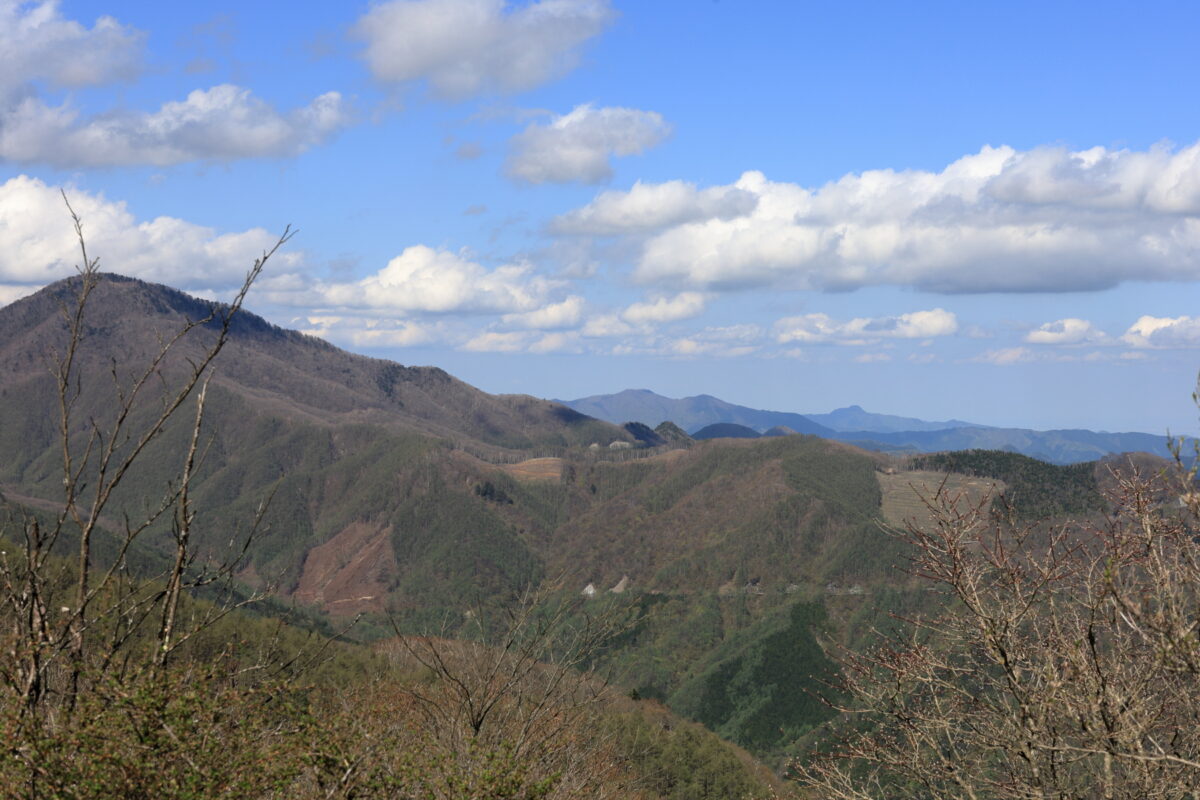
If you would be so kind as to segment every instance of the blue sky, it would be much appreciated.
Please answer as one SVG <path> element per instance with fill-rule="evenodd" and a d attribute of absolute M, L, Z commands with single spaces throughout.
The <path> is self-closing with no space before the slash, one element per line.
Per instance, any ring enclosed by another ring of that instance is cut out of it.
<path fill-rule="evenodd" d="M 1196 3 L 844 3 L 575 0 L 401 0 L 369 4 L 0 3 L 0 303 L 71 273 L 75 259 L 57 189 L 67 189 L 106 268 L 220 298 L 285 223 L 301 231 L 250 297 L 253 310 L 353 350 L 412 364 L 435 364 L 486 390 L 565 398 L 643 387 L 673 396 L 706 393 L 756 407 L 816 413 L 854 402 L 880 412 L 1034 427 L 1195 432 L 1197 412 L 1190 399 L 1200 362 L 1200 116 Z"/>

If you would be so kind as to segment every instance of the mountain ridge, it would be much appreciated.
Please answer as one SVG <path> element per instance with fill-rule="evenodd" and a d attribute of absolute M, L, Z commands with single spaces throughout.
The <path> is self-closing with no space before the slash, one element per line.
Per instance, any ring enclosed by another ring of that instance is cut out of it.
<path fill-rule="evenodd" d="M 562 405 L 525 395 L 490 395 L 433 366 L 409 366 L 348 352 L 320 339 L 275 325 L 244 308 L 233 318 L 230 337 L 214 375 L 214 383 L 288 415 L 327 423 L 375 423 L 435 435 L 485 448 L 511 448 L 633 441 L 633 437 L 617 426 L 587 417 Z M 146 361 L 162 333 L 207 316 L 224 304 L 196 298 L 174 288 L 102 272 L 88 307 L 86 334 L 90 346 L 110 351 L 118 361 Z M 79 283 L 77 276 L 53 284 L 0 309 L 0 381 L 14 387 L 42 377 L 46 344 L 61 347 L 64 334 L 57 309 Z M 183 343 L 179 356 L 195 352 L 200 342 Z"/>
<path fill-rule="evenodd" d="M 800 433 L 828 436 L 833 430 L 800 414 L 760 410 L 729 403 L 711 395 L 704 394 L 678 399 L 666 397 L 645 389 L 630 389 L 611 395 L 601 395 L 559 402 L 582 413 L 609 421 L 622 416 L 621 422 L 638 422 L 654 427 L 665 421 L 672 422 L 692 434 L 711 423 L 735 423 L 761 431 L 778 426 L 786 426 Z"/>
<path fill-rule="evenodd" d="M 925 431 L 978 427 L 981 428 L 994 427 L 955 419 L 942 421 L 928 421 L 916 418 L 868 412 L 859 405 L 852 405 L 821 414 L 805 413 L 806 417 L 839 432 L 871 431 L 876 432 Z"/>
<path fill-rule="evenodd" d="M 242 311 L 214 368 L 202 431 L 206 449 L 188 490 L 199 512 L 190 533 L 202 557 L 221 552 L 270 497 L 260 530 L 239 557 L 238 578 L 246 585 L 340 621 L 363 614 L 358 635 L 460 630 L 477 608 L 494 610 L 554 575 L 574 598 L 585 588 L 649 612 L 612 657 L 641 695 L 665 699 L 760 753 L 773 751 L 824 717 L 806 702 L 813 681 L 798 676 L 781 647 L 805 646 L 819 675 L 823 652 L 814 637 L 826 624 L 844 630 L 873 606 L 874 591 L 924 601 L 892 567 L 904 557 L 902 546 L 879 526 L 885 498 L 914 491 L 901 475 L 885 487 L 880 477 L 904 463 L 833 439 L 833 432 L 793 414 L 823 436 L 790 433 L 777 421 L 775 437 L 697 441 L 669 422 L 620 428 L 561 405 L 521 395 L 488 395 L 435 367 L 412 367 L 359 356 Z M 59 306 L 77 285 L 67 281 L 0 310 L 0 489 L 43 509 L 62 493 L 61 450 L 54 418 L 56 388 L 44 358 L 64 335 Z M 107 276 L 96 287 L 77 366 L 81 386 L 74 439 L 82 450 L 92 416 L 102 423 L 115 412 L 113 379 L 135 375 L 165 333 L 220 306 L 162 286 Z M 165 482 L 178 473 L 191 431 L 187 412 L 150 442 L 109 509 L 113 517 L 161 496 Z M 162 372 L 167 387 L 213 334 L 201 327 Z M 166 520 L 142 539 L 152 556 L 169 552 L 171 534 Z M 709 409 L 732 404 L 701 395 Z"/>
<path fill-rule="evenodd" d="M 731 404 L 707 394 L 678 399 L 668 398 L 643 388 L 559 402 L 600 419 L 643 422 L 649 425 L 671 420 L 693 434 L 706 427 L 730 423 L 751 428 L 760 433 L 780 427 L 850 443 L 865 449 L 901 454 L 977 449 L 1009 450 L 1057 464 L 1080 463 L 1124 452 L 1141 451 L 1164 457 L 1171 457 L 1167 436 L 1138 432 L 1113 432 L 1078 429 L 1037 430 L 1021 428 L 1005 428 L 955 420 L 932 422 L 915 418 L 873 413 L 854 405 L 823 414 L 803 414 L 762 410 Z M 678 413 L 682 419 L 657 416 Z M 853 427 L 854 423 L 872 425 L 867 428 Z"/>

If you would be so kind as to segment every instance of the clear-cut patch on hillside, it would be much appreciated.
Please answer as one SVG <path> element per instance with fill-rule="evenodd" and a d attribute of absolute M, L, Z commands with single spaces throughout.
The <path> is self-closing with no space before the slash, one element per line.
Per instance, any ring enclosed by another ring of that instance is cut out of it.
<path fill-rule="evenodd" d="M 308 552 L 293 598 L 300 603 L 319 606 L 331 614 L 341 616 L 372 611 L 382 611 L 395 569 L 395 560 L 390 539 L 392 527 L 355 521 L 327 541 Z"/>
<path fill-rule="evenodd" d="M 516 463 L 502 466 L 503 471 L 520 480 L 526 480 L 557 481 L 561 479 L 564 459 L 555 457 L 532 458 Z"/>
<path fill-rule="evenodd" d="M 882 493 L 882 513 L 885 520 L 891 525 L 903 527 L 910 521 L 919 526 L 926 526 L 932 523 L 932 516 L 923 498 L 932 498 L 942 486 L 949 496 L 961 495 L 960 504 L 975 506 L 989 495 L 995 496 L 1006 490 L 1005 483 L 995 479 L 971 477 L 959 474 L 920 470 L 891 473 L 876 473 Z"/>

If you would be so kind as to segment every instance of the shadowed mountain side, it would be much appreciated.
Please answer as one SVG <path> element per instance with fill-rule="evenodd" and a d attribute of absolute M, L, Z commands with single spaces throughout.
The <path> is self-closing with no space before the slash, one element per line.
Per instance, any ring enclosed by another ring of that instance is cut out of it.
<path fill-rule="evenodd" d="M 668 444 L 667 439 L 648 426 L 638 422 L 627 422 L 622 427 L 641 444 L 648 447 L 658 447 Z"/>
<path fill-rule="evenodd" d="M 760 431 L 777 426 L 786 426 L 800 433 L 828 436 L 832 434 L 832 430 L 799 414 L 759 410 L 733 404 L 708 395 L 677 399 L 665 397 L 648 390 L 626 390 L 616 394 L 595 396 L 561 402 L 580 412 L 615 423 L 634 421 L 653 427 L 669 420 L 689 432 L 695 432 L 709 424 L 727 422 L 745 426 Z"/>
<path fill-rule="evenodd" d="M 715 423 L 706 426 L 694 432 L 692 436 L 697 440 L 703 440 L 721 438 L 750 439 L 760 438 L 761 434 L 752 428 L 734 423 Z"/>

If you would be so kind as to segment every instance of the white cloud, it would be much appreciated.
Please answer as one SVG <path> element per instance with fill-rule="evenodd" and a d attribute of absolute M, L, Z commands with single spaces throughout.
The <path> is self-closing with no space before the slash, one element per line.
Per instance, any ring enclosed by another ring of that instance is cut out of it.
<path fill-rule="evenodd" d="M 1066 318 L 1044 324 L 1026 334 L 1024 341 L 1028 343 L 1039 344 L 1068 345 L 1103 341 L 1107 339 L 1107 335 L 1102 331 L 1094 327 L 1089 321 L 1076 318 Z"/>
<path fill-rule="evenodd" d="M 57 0 L 29 3 L 18 0 L 0 0 L 0 104 L 9 105 L 35 81 L 43 81 L 56 88 L 70 89 L 104 85 L 134 78 L 142 71 L 144 34 L 107 16 L 100 17 L 91 28 L 61 16 Z"/>
<path fill-rule="evenodd" d="M 549 332 L 543 335 L 529 346 L 529 351 L 535 353 L 541 353 L 562 352 L 566 351 L 579 352 L 577 332 Z"/>
<path fill-rule="evenodd" d="M 620 314 L 626 322 L 637 325 L 675 321 L 693 317 L 703 312 L 706 304 L 706 297 L 700 292 L 684 292 L 672 298 L 660 297 L 651 302 L 633 303 Z"/>
<path fill-rule="evenodd" d="M 580 323 L 585 304 L 584 299 L 577 295 L 571 295 L 561 302 L 553 303 L 532 311 L 516 314 L 508 314 L 503 317 L 504 323 L 524 328 L 545 329 L 555 329 L 572 327 Z"/>
<path fill-rule="evenodd" d="M 763 329 L 753 324 L 736 324 L 738 325 L 707 327 L 688 336 L 668 340 L 664 346 L 657 348 L 659 354 L 689 357 L 696 356 L 709 356 L 723 358 L 745 357 L 760 350 L 756 343 L 762 338 Z"/>
<path fill-rule="evenodd" d="M 304 333 L 332 341 L 365 348 L 378 347 L 406 347 L 434 341 L 440 331 L 438 327 L 413 321 L 364 317 L 322 316 L 311 316 L 295 321 Z"/>
<path fill-rule="evenodd" d="M 463 345 L 462 349 L 475 352 L 520 352 L 526 348 L 530 340 L 530 334 L 524 331 L 508 332 L 487 331 L 479 334 L 469 340 Z"/>
<path fill-rule="evenodd" d="M 706 341 L 698 337 L 687 337 L 670 340 L 665 347 L 658 349 L 660 354 L 680 356 L 684 357 L 707 356 L 727 358 L 743 357 L 754 353 L 758 348 L 747 345 L 731 345 L 719 342 Z"/>
<path fill-rule="evenodd" d="M 487 330 L 477 334 L 462 344 L 461 349 L 474 352 L 497 352 L 508 353 L 527 352 L 537 354 L 544 354 L 558 352 L 579 352 L 579 333 L 570 331 L 559 331 L 539 334 L 531 331 L 501 331 Z"/>
<path fill-rule="evenodd" d="M 880 363 L 892 361 L 891 355 L 886 353 L 876 352 L 874 353 L 863 353 L 856 356 L 853 360 L 858 363 Z"/>
<path fill-rule="evenodd" d="M 855 318 L 844 322 L 838 321 L 823 313 L 816 313 L 781 319 L 775 323 L 774 330 L 776 341 L 782 344 L 794 342 L 812 343 L 865 344 L 869 342 L 888 338 L 919 339 L 951 335 L 959 329 L 956 314 L 940 308 L 930 310 L 913 312 L 891 317 Z"/>
<path fill-rule="evenodd" d="M 586 337 L 593 338 L 608 338 L 628 335 L 635 332 L 635 328 L 624 321 L 617 314 L 605 314 L 593 317 L 586 322 L 580 332 Z"/>
<path fill-rule="evenodd" d="M 104 270 L 180 286 L 218 290 L 238 285 L 253 260 L 276 242 L 277 235 L 258 228 L 236 233 L 218 234 L 214 229 L 166 216 L 138 222 L 123 203 L 110 201 L 102 196 L 67 187 L 67 195 L 83 222 L 90 255 L 98 257 Z M 59 189 L 29 176 L 17 176 L 0 185 L 0 282 L 39 286 L 74 274 L 79 260 L 78 244 Z M 285 268 L 300 261 L 295 252 L 278 254 L 276 264 Z"/>
<path fill-rule="evenodd" d="M 763 337 L 763 330 L 759 325 L 748 323 L 725 326 L 708 326 L 696 335 L 705 341 L 736 343 L 751 343 Z"/>
<path fill-rule="evenodd" d="M 1130 351 L 1116 352 L 1111 349 L 1105 351 L 1097 350 L 1085 352 L 1078 350 L 1055 351 L 1035 350 L 1021 346 L 987 350 L 967 360 L 974 362 L 1005 366 L 1028 363 L 1105 363 L 1111 365 L 1117 365 L 1133 360 L 1145 360 L 1146 354 L 1140 351 Z"/>
<path fill-rule="evenodd" d="M 140 165 L 167 166 L 192 161 L 226 161 L 244 158 L 294 156 L 322 142 L 350 122 L 350 115 L 339 93 L 333 91 L 317 97 L 310 105 L 282 114 L 244 88 L 231 85 L 220 85 L 209 89 L 192 91 L 184 101 L 167 103 L 154 113 L 134 112 L 109 113 L 80 121 L 78 112 L 67 105 L 52 107 L 38 98 L 28 97 L 0 114 L 0 159 L 21 163 L 45 163 L 61 168 Z"/>
<path fill-rule="evenodd" d="M 243 158 L 293 156 L 321 142 L 350 122 L 350 114 L 339 92 L 329 92 L 314 99 L 309 105 L 283 113 L 239 86 L 221 85 L 191 92 L 184 101 L 167 102 L 154 112 L 114 110 L 84 118 L 69 99 L 56 104 L 46 100 L 40 91 L 97 87 L 135 78 L 143 69 L 143 34 L 108 17 L 101 17 L 91 29 L 60 15 L 57 2 L 25 3 L 0 0 L 0 160 L 18 163 L 44 163 L 59 168 L 141 165 L 165 166 L 192 161 L 228 161 Z"/>
<path fill-rule="evenodd" d="M 1035 360 L 1035 354 L 1027 348 L 1023 347 L 1006 348 L 987 350 L 970 360 L 985 363 L 990 363 L 996 365 L 1005 366 Z"/>
<path fill-rule="evenodd" d="M 415 244 L 407 248 L 379 271 L 358 281 L 317 285 L 313 296 L 297 296 L 296 301 L 337 308 L 384 309 L 397 312 L 446 313 L 518 313 L 535 311 L 543 305 L 547 293 L 555 284 L 533 273 L 531 267 L 521 264 L 507 265 L 489 269 L 470 260 L 463 254 Z"/>
<path fill-rule="evenodd" d="M 757 196 L 747 191 L 733 187 L 716 187 L 700 190 L 693 184 L 677 180 L 658 184 L 638 182 L 628 191 L 604 191 L 586 206 L 561 215 L 550 224 L 552 232 L 566 234 L 610 235 L 643 231 L 653 231 L 698 219 L 730 219 L 751 213 L 757 203 Z"/>
<path fill-rule="evenodd" d="M 1138 348 L 1173 348 L 1194 347 L 1200 344 L 1200 317 L 1183 316 L 1170 318 L 1145 315 L 1139 318 L 1123 335 L 1122 340 L 1131 346 Z"/>
<path fill-rule="evenodd" d="M 9 304 L 36 291 L 37 287 L 33 286 L 13 285 L 8 285 L 0 284 L 0 307 Z"/>
<path fill-rule="evenodd" d="M 392 0 L 375 5 L 354 25 L 353 34 L 366 43 L 365 59 L 375 78 L 392 83 L 425 80 L 440 95 L 454 100 L 486 92 L 516 92 L 533 88 L 570 71 L 578 62 L 580 46 L 605 28 L 614 15 L 606 0 L 543 0 L 511 7 L 505 0 Z"/>
<path fill-rule="evenodd" d="M 756 201 L 732 216 L 727 208 L 697 216 L 691 211 L 649 238 L 638 214 L 600 213 L 601 209 L 636 209 L 654 188 L 642 184 L 625 193 L 605 193 L 588 206 L 560 217 L 557 227 L 626 235 L 638 249 L 634 277 L 644 283 L 701 289 L 770 286 L 798 289 L 843 290 L 874 285 L 897 285 L 944 293 L 1099 290 L 1132 280 L 1197 280 L 1200 274 L 1200 142 L 1181 149 L 1159 146 L 1146 151 L 1046 148 L 1020 152 L 1009 147 L 989 147 L 955 161 L 940 172 L 879 170 L 847 175 L 816 189 L 769 180 L 759 172 L 746 172 L 736 183 L 713 189 L 748 193 Z"/>
<path fill-rule="evenodd" d="M 611 157 L 639 154 L 661 142 L 669 133 L 670 128 L 660 115 L 654 112 L 623 108 L 594 108 L 589 105 L 580 105 L 566 115 L 556 116 L 546 124 L 533 123 L 510 141 L 510 152 L 505 168 L 509 176 L 532 183 L 581 181 L 598 184 L 612 176 Z"/>

